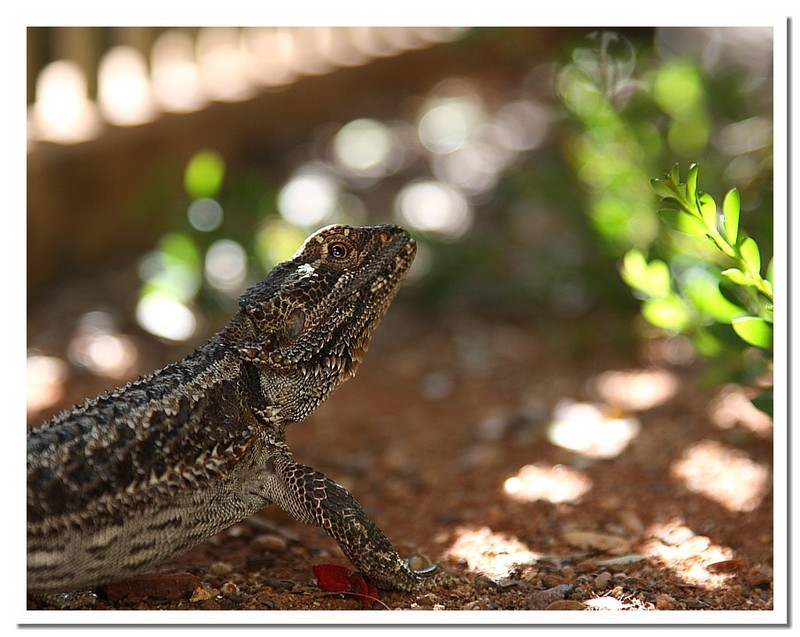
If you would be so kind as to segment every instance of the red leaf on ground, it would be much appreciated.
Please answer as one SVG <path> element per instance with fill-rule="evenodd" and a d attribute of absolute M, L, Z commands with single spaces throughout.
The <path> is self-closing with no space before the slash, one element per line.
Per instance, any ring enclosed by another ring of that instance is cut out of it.
<path fill-rule="evenodd" d="M 350 578 L 352 585 L 351 592 L 358 593 L 362 608 L 371 608 L 375 601 L 378 596 L 377 588 L 366 580 L 361 574 L 355 573 Z"/>
<path fill-rule="evenodd" d="M 317 584 L 321 590 L 336 592 L 345 592 L 350 590 L 351 586 L 351 579 L 348 569 L 342 566 L 333 564 L 320 564 L 313 567 L 314 574 L 317 579 Z"/>
<path fill-rule="evenodd" d="M 361 604 L 362 608 L 371 608 L 378 596 L 378 590 L 374 585 L 367 581 L 365 577 L 359 573 L 351 573 L 343 566 L 331 564 L 320 564 L 313 567 L 313 571 L 320 589 L 331 592 L 338 592 L 353 593 L 357 595 Z"/>

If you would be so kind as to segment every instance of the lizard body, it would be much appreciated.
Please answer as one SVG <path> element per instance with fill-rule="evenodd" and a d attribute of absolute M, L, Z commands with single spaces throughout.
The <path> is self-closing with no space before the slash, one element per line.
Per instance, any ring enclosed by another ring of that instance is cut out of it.
<path fill-rule="evenodd" d="M 285 441 L 285 427 L 308 416 L 341 382 L 354 375 L 376 326 L 386 311 L 414 257 L 416 248 L 410 236 L 397 226 L 352 227 L 330 226 L 309 237 L 292 259 L 276 266 L 266 279 L 249 289 L 239 300 L 239 310 L 222 330 L 185 359 L 57 415 L 28 434 L 28 591 L 44 595 L 89 589 L 151 570 L 167 558 L 202 541 L 269 504 L 276 504 L 300 521 L 321 527 L 337 541 L 355 567 L 381 587 L 413 591 L 437 583 L 440 570 L 413 571 L 345 488 L 311 468 L 295 462 Z"/>

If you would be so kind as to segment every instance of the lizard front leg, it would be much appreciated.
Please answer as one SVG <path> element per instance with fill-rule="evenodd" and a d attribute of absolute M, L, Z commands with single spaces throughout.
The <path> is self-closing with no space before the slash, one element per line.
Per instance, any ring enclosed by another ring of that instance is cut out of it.
<path fill-rule="evenodd" d="M 437 566 L 421 571 L 412 570 L 406 560 L 402 559 L 386 536 L 366 514 L 361 506 L 346 489 L 320 472 L 286 458 L 274 458 L 275 472 L 269 496 L 272 501 L 300 521 L 323 528 L 330 536 L 338 542 L 343 552 L 358 570 L 381 588 L 414 591 L 445 584 L 450 578 Z"/>

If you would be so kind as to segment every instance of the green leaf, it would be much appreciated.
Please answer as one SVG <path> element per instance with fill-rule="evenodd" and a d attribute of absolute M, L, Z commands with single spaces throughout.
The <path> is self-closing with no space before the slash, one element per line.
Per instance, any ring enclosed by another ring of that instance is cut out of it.
<path fill-rule="evenodd" d="M 671 285 L 671 277 L 669 269 L 666 263 L 660 260 L 654 260 L 648 263 L 642 253 L 637 250 L 631 250 L 624 255 L 621 273 L 624 281 L 631 287 L 643 293 L 651 298 L 662 298 L 670 295 L 672 290 Z"/>
<path fill-rule="evenodd" d="M 717 225 L 717 210 L 716 203 L 711 195 L 707 193 L 699 193 L 698 201 L 702 218 L 709 229 L 716 229 Z"/>
<path fill-rule="evenodd" d="M 770 289 L 774 288 L 774 258 L 769 261 L 767 268 L 766 277 L 767 275 L 767 280 L 770 284 Z"/>
<path fill-rule="evenodd" d="M 628 286 L 640 291 L 645 291 L 648 286 L 647 279 L 647 263 L 643 254 L 639 250 L 631 249 L 624 256 L 621 271 L 622 278 Z"/>
<path fill-rule="evenodd" d="M 674 191 L 665 180 L 661 179 L 653 178 L 650 182 L 651 187 L 656 194 L 660 197 L 665 198 L 670 197 L 674 197 L 675 193 Z"/>
<path fill-rule="evenodd" d="M 699 330 L 693 337 L 693 344 L 698 353 L 702 356 L 707 357 L 715 357 L 720 355 L 724 348 L 724 345 L 714 334 L 707 330 Z"/>
<path fill-rule="evenodd" d="M 669 227 L 685 234 L 699 238 L 704 238 L 707 234 L 707 230 L 701 221 L 685 212 L 673 209 L 666 208 L 657 210 L 659 217 L 664 224 Z"/>
<path fill-rule="evenodd" d="M 697 196 L 697 182 L 699 170 L 697 164 L 691 164 L 686 181 L 686 196 L 689 201 L 694 201 Z"/>
<path fill-rule="evenodd" d="M 731 246 L 735 246 L 737 242 L 740 213 L 740 195 L 735 187 L 727 193 L 723 201 L 723 221 L 722 228 L 724 235 Z"/>
<path fill-rule="evenodd" d="M 642 313 L 646 320 L 656 326 L 671 331 L 683 331 L 691 324 L 691 316 L 686 306 L 679 297 L 673 295 L 665 299 L 658 299 L 646 301 L 642 307 Z"/>
<path fill-rule="evenodd" d="M 646 290 L 651 297 L 656 298 L 663 298 L 668 297 L 671 293 L 672 288 L 670 271 L 668 266 L 664 261 L 658 260 L 652 260 L 647 267 L 647 276 L 648 290 Z"/>
<path fill-rule="evenodd" d="M 672 168 L 668 176 L 674 187 L 681 183 L 680 182 L 679 164 L 675 163 Z"/>
<path fill-rule="evenodd" d="M 769 350 L 772 346 L 772 340 L 773 328 L 768 322 L 758 317 L 748 316 L 733 319 L 732 326 L 734 330 L 746 343 Z"/>
<path fill-rule="evenodd" d="M 740 254 L 751 272 L 759 275 L 761 266 L 761 260 L 759 248 L 755 240 L 750 237 L 746 237 L 741 243 L 740 248 Z"/>
<path fill-rule="evenodd" d="M 736 268 L 730 268 L 723 271 L 721 274 L 738 285 L 745 286 L 755 286 L 755 281 L 746 273 Z"/>
<path fill-rule="evenodd" d="M 709 273 L 695 271 L 688 273 L 682 284 L 682 288 L 688 297 L 702 315 L 709 317 L 720 323 L 730 324 L 733 318 L 747 313 L 743 308 L 729 301 L 720 291 L 717 279 Z"/>

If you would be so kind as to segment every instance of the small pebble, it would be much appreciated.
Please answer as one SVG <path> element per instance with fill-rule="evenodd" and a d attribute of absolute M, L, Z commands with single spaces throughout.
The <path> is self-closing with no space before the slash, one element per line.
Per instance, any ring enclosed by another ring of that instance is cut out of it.
<path fill-rule="evenodd" d="M 239 588 L 234 582 L 230 581 L 225 581 L 220 590 L 223 595 L 230 595 L 238 592 Z"/>
<path fill-rule="evenodd" d="M 251 544 L 253 548 L 261 551 L 274 552 L 281 552 L 286 550 L 288 546 L 288 542 L 282 536 L 274 534 L 264 534 L 254 538 Z"/>
<path fill-rule="evenodd" d="M 192 602 L 196 602 L 211 599 L 212 596 L 211 593 L 201 586 L 196 588 L 192 594 L 190 601 Z"/>
<path fill-rule="evenodd" d="M 602 571 L 594 580 L 594 587 L 598 589 L 603 590 L 607 587 L 611 580 L 611 574 L 607 571 Z"/>
<path fill-rule="evenodd" d="M 216 562 L 210 566 L 210 572 L 215 575 L 226 575 L 230 574 L 234 570 L 231 564 L 224 562 Z"/>
<path fill-rule="evenodd" d="M 675 609 L 677 603 L 674 598 L 667 594 L 660 594 L 656 596 L 656 608 L 660 610 L 670 610 Z"/>

